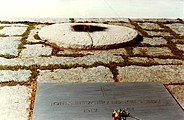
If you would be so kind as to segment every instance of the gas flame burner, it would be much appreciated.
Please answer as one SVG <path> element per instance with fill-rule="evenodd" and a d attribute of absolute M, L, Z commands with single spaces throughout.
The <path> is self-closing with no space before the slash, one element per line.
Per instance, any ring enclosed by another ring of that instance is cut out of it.
<path fill-rule="evenodd" d="M 81 24 L 79 25 L 75 25 L 71 26 L 73 31 L 78 32 L 95 32 L 104 31 L 108 28 L 104 27 L 91 25 L 82 24 L 84 25 Z"/>
<path fill-rule="evenodd" d="M 131 28 L 123 26 L 119 26 L 103 24 L 91 23 L 65 23 L 61 24 L 55 24 L 44 27 L 38 32 L 38 36 L 42 39 L 40 40 L 46 41 L 51 45 L 58 46 L 56 47 L 62 49 L 64 48 L 85 50 L 85 49 L 89 50 L 104 49 L 111 49 L 123 47 L 129 47 L 137 45 L 142 39 L 142 38 L 138 33 L 137 31 Z"/>

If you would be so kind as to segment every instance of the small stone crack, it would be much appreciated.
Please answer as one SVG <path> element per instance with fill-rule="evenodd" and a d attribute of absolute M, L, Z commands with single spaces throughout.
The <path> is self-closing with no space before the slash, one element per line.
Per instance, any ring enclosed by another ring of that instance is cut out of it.
<path fill-rule="evenodd" d="M 93 45 L 93 41 L 92 37 L 89 32 L 88 30 L 87 32 L 90 38 L 91 42 L 91 48 Z"/>

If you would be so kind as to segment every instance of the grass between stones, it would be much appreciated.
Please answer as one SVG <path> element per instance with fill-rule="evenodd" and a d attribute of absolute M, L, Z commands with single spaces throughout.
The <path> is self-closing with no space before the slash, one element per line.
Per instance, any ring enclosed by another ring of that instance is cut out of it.
<path fill-rule="evenodd" d="M 31 31 L 31 30 L 35 28 L 35 25 L 33 24 L 27 24 L 29 25 L 27 29 L 23 34 L 21 40 L 21 44 L 19 44 L 18 49 L 21 50 L 23 49 L 25 44 L 26 44 L 27 40 L 28 37 Z"/>
<path fill-rule="evenodd" d="M 0 26 L 0 30 L 4 28 L 4 26 Z"/>
<path fill-rule="evenodd" d="M 7 55 L 0 54 L 0 57 L 3 57 L 7 59 L 17 58 L 18 57 L 14 55 L 6 54 Z"/>
<path fill-rule="evenodd" d="M 27 86 L 28 84 L 28 82 L 26 81 L 21 82 L 13 81 L 8 81 L 6 82 L 0 82 L 0 86 L 2 87 L 3 86 L 13 86 L 20 85 L 23 86 L 21 85 Z"/>
<path fill-rule="evenodd" d="M 10 35 L 0 34 L 0 37 L 8 37 Z"/>
<path fill-rule="evenodd" d="M 63 57 L 71 57 L 75 58 L 78 57 L 82 57 L 87 56 L 92 54 L 58 54 L 54 56 Z"/>
<path fill-rule="evenodd" d="M 0 37 L 10 37 L 9 35 L 1 34 L 0 33 Z M 11 37 L 21 37 L 21 35 L 12 35 Z"/>
<path fill-rule="evenodd" d="M 142 18 L 144 19 L 131 19 L 132 21 L 142 23 L 159 23 L 157 22 L 164 24 L 168 24 L 177 23 L 181 23 L 182 21 L 183 20 L 179 18 L 175 19 L 169 19 L 169 20 L 164 18 L 154 19 L 148 19 L 150 18 L 146 19 Z"/>
<path fill-rule="evenodd" d="M 115 63 L 110 63 L 108 66 L 108 67 L 110 70 L 113 76 L 114 82 L 119 82 L 118 78 L 116 77 L 119 75 L 117 67 L 117 64 Z"/>
<path fill-rule="evenodd" d="M 87 68 L 95 67 L 99 66 L 103 66 L 108 67 L 111 71 L 113 75 L 114 80 L 117 81 L 119 81 L 116 79 L 118 74 L 117 67 L 118 66 L 122 66 L 120 67 L 132 65 L 145 66 L 159 65 L 159 63 L 133 63 L 128 61 L 128 57 L 143 57 L 152 58 L 169 59 L 167 58 L 176 59 L 181 59 L 180 55 L 180 51 L 177 50 L 176 46 L 169 42 L 168 42 L 172 51 L 177 51 L 173 53 L 178 56 L 159 56 L 155 57 L 146 55 L 133 55 L 133 47 L 128 47 L 124 49 L 126 49 L 129 56 L 121 56 L 125 61 L 122 63 L 111 63 L 105 64 L 101 62 L 97 62 L 92 65 L 89 66 L 84 64 L 75 64 L 67 65 L 55 64 L 51 64 L 47 66 L 34 65 L 26 67 L 27 66 L 0 66 L 0 70 L 8 70 L 6 69 L 13 70 L 23 69 L 34 70 L 39 69 L 43 70 L 47 70 L 64 69 L 68 69 L 80 67 Z M 18 48 L 21 51 L 24 47 L 25 44 L 27 44 L 27 40 L 29 33 L 30 35 L 31 30 L 35 28 L 35 25 L 37 25 L 37 23 L 25 22 L 28 26 L 27 30 L 25 32 L 22 36 L 21 43 Z M 72 58 L 78 57 L 82 57 L 87 55 L 81 54 L 67 54 L 59 55 L 56 53 L 60 50 L 54 47 L 52 53 L 52 55 L 56 56 L 67 57 L 74 57 Z M 130 23 L 134 26 L 135 26 L 138 31 L 145 36 L 148 36 L 147 32 L 146 32 L 135 22 L 129 19 Z M 15 56 L 7 55 L 5 56 L 0 56 L 0 57 L 4 57 L 8 59 L 15 58 Z M 165 31 L 171 32 L 173 35 L 172 31 L 169 30 L 171 29 L 164 27 L 166 26 L 159 25 L 162 27 L 168 30 Z M 38 73 L 36 72 L 31 76 L 37 76 Z M 164 38 L 168 41 L 172 41 L 170 39 Z M 42 43 L 37 43 L 40 44 L 45 44 L 45 42 L 40 42 Z M 42 57 L 51 57 L 49 56 L 39 56 Z M 160 22 L 159 24 L 161 24 Z M 39 37 L 38 35 L 37 37 Z M 33 44 L 35 44 L 34 42 Z"/>
<path fill-rule="evenodd" d="M 166 24 L 178 23 L 182 23 L 184 22 L 180 20 L 182 19 L 172 20 L 174 21 L 169 21 L 165 20 L 164 22 L 159 21 L 159 18 L 158 21 L 154 22 L 147 20 L 149 21 L 143 20 L 145 21 L 139 20 L 141 21 L 137 20 L 133 20 L 129 19 L 130 23 L 136 27 L 136 28 L 143 36 L 151 38 L 154 37 L 163 37 L 166 41 L 167 39 L 167 45 L 165 46 L 169 47 L 170 50 L 171 48 L 171 52 L 175 55 L 177 56 L 173 58 L 180 59 L 178 58 L 182 59 L 181 56 L 183 55 L 183 51 L 179 50 L 174 43 L 173 41 L 172 43 L 172 39 L 182 39 L 179 35 L 167 26 L 163 25 Z M 137 24 L 140 23 L 145 23 L 145 22 L 149 23 L 153 23 L 157 24 L 162 28 L 164 29 L 162 30 L 156 30 L 158 29 L 148 30 L 151 31 L 162 32 L 166 31 L 164 32 L 168 32 L 172 35 L 170 36 L 164 36 L 166 37 L 160 36 L 149 36 L 147 32 L 145 30 L 147 29 L 143 29 Z M 154 47 L 149 45 L 143 44 L 145 45 L 139 44 L 139 46 Z M 164 58 L 168 57 L 170 58 L 170 56 L 161 56 L 158 58 L 162 58 L 166 59 Z M 128 52 L 131 54 L 130 52 L 132 51 L 129 49 L 127 49 L 127 53 Z M 151 57 L 149 56 L 143 56 L 146 57 Z M 164 47 L 162 46 L 157 46 L 160 47 Z"/>
<path fill-rule="evenodd" d="M 75 19 L 73 18 L 69 18 L 69 22 L 71 23 L 75 23 Z"/>
<path fill-rule="evenodd" d="M 137 46 L 140 47 L 166 47 L 168 46 L 163 44 L 159 45 L 151 45 L 147 43 L 141 43 Z"/>
<path fill-rule="evenodd" d="M 0 24 L 24 24 L 28 25 L 30 24 L 39 25 L 37 24 L 50 25 L 55 23 L 47 22 L 38 22 L 24 21 L 0 21 Z"/>
<path fill-rule="evenodd" d="M 37 84 L 36 80 L 39 74 L 38 70 L 37 72 L 37 67 L 35 64 L 33 67 L 32 65 L 29 69 L 33 72 L 31 72 L 31 75 L 28 79 L 28 81 L 24 81 L 20 82 L 14 81 L 0 82 L 0 86 L 2 87 L 3 86 L 14 86 L 18 85 L 22 86 L 26 86 L 32 89 L 31 96 L 29 99 L 30 101 L 30 107 L 27 109 L 29 113 L 28 120 L 32 120 L 33 109 L 34 107 L 34 103 L 36 92 L 36 88 Z"/>
<path fill-rule="evenodd" d="M 181 58 L 182 54 L 183 56 L 183 51 L 179 50 L 176 46 L 176 44 L 171 40 L 174 38 L 170 37 L 163 37 L 166 41 L 167 39 L 167 45 L 173 54 Z"/>
<path fill-rule="evenodd" d="M 178 56 L 182 56 L 183 55 L 183 51 L 179 50 L 174 43 L 173 41 L 172 43 L 172 39 L 174 38 L 170 37 L 164 37 L 164 40 L 165 38 L 168 42 L 167 41 L 167 46 L 170 48 L 172 53 Z M 179 34 L 178 34 L 168 27 L 160 23 L 157 24 L 161 25 L 159 26 L 163 28 L 171 34 L 173 35 L 175 39 L 180 39 L 180 38 Z"/>
<path fill-rule="evenodd" d="M 21 70 L 30 70 L 29 67 L 25 66 L 18 66 L 20 65 L 14 66 L 4 66 L 0 65 L 0 70 L 14 70 L 12 71 Z"/>
<path fill-rule="evenodd" d="M 27 109 L 29 113 L 28 120 L 32 120 L 33 111 L 34 107 L 35 98 L 36 94 L 37 82 L 36 81 L 32 81 L 32 83 L 30 87 L 31 87 L 32 91 L 31 96 L 29 100 L 30 100 L 30 107 Z"/>
<path fill-rule="evenodd" d="M 53 71 L 56 69 L 68 69 L 80 67 L 87 68 L 91 68 L 99 66 L 103 66 L 109 68 L 113 75 L 113 78 L 115 82 L 119 82 L 118 78 L 117 77 L 119 73 L 117 67 L 122 67 L 134 65 L 141 66 L 145 66 L 145 67 L 149 66 L 162 65 L 160 64 L 155 62 L 143 63 L 135 62 L 131 62 L 129 61 L 129 57 L 143 57 L 150 58 L 169 59 L 182 59 L 180 55 L 181 55 L 181 51 L 177 49 L 175 44 L 171 41 L 172 39 L 177 37 L 178 39 L 178 35 L 168 28 L 163 25 L 159 25 L 164 28 L 165 28 L 165 30 L 173 35 L 173 37 L 165 37 L 165 38 L 168 42 L 168 44 L 167 44 L 172 51 L 175 56 L 156 56 L 156 57 L 145 55 L 134 55 L 133 52 L 133 47 L 127 47 L 125 48 L 128 54 L 127 56 L 123 55 L 119 55 L 125 60 L 121 63 L 110 63 L 96 62 L 92 65 L 80 64 L 81 63 L 68 65 L 56 64 L 50 64 L 47 66 L 42 66 L 34 64 L 35 65 L 27 66 L 18 66 L 20 65 L 14 66 L 4 66 L 0 65 L 0 70 L 32 70 L 31 75 L 28 79 L 27 81 L 20 82 L 14 81 L 4 82 L 0 82 L 0 86 L 11 86 L 22 85 L 30 87 L 32 90 L 32 94 L 31 92 L 32 97 L 30 98 L 31 104 L 29 110 L 28 108 L 29 114 L 29 120 L 31 120 L 32 114 L 33 113 L 34 101 L 36 92 L 36 88 L 37 84 L 36 80 L 39 75 L 39 73 L 38 69 L 43 70 L 49 70 Z M 28 25 L 28 27 L 24 34 L 22 36 L 21 43 L 18 48 L 20 51 L 24 49 L 24 45 L 27 44 L 27 39 L 32 29 L 34 29 L 36 24 L 43 24 L 41 23 L 36 23 L 28 22 L 24 21 L 26 22 L 18 22 L 19 23 L 26 24 Z M 58 53 L 59 49 L 53 47 L 52 56 L 70 57 L 82 57 L 87 55 L 79 54 L 68 54 L 58 55 Z M 135 21 L 129 20 L 131 24 L 131 25 L 135 26 L 138 31 L 144 36 L 148 36 L 147 32 L 144 31 Z M 0 57 L 3 57 L 8 59 L 15 58 L 18 56 L 6 55 L 0 55 Z M 171 85 L 184 85 L 184 83 L 171 83 Z M 10 24 L 16 24 L 18 23 L 17 22 L 5 22 L 3 23 Z M 44 44 L 44 42 L 39 42 L 41 43 L 35 43 L 38 44 Z M 2 37 L 7 37 L 6 35 L 2 35 Z M 40 56 L 43 57 L 51 57 L 49 56 Z M 38 39 L 39 36 L 34 36 Z M 76 22 L 74 21 L 73 21 L 71 18 L 71 22 Z M 164 24 L 160 22 L 159 22 L 158 24 Z M 148 44 L 144 46 L 149 47 Z M 153 46 L 149 46 L 151 47 L 153 47 Z M 52 23 L 47 23 L 50 24 Z"/>
<path fill-rule="evenodd" d="M 179 34 L 178 34 L 171 29 L 167 26 L 166 26 L 163 24 L 158 22 L 158 24 L 160 27 L 165 29 L 165 31 L 167 31 L 172 35 L 177 38 L 179 37 Z"/>
<path fill-rule="evenodd" d="M 182 19 L 178 18 L 176 19 L 178 20 L 182 23 L 184 24 L 184 21 Z"/>
<path fill-rule="evenodd" d="M 0 86 L 13 86 L 20 85 L 23 86 L 21 85 L 27 86 L 31 86 L 31 85 L 34 80 L 35 82 L 37 78 L 39 74 L 40 73 L 36 70 L 38 69 L 30 69 L 31 71 L 31 75 L 28 79 L 27 81 L 17 82 L 19 81 L 12 81 L 0 82 Z M 11 68 L 10 70 L 12 70 Z"/>
<path fill-rule="evenodd" d="M 34 36 L 35 39 L 37 40 L 41 40 L 41 39 L 38 34 L 37 32 Z"/>
<path fill-rule="evenodd" d="M 144 37 L 148 37 L 148 33 L 143 30 L 145 29 L 143 29 L 135 22 L 130 19 L 129 18 L 130 23 L 135 26 L 135 29 L 139 31 Z"/>

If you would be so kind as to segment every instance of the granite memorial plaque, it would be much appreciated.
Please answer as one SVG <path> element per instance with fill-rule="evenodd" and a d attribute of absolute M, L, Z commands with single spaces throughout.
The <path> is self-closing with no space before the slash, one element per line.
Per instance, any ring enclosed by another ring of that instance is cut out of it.
<path fill-rule="evenodd" d="M 71 84 L 49 83 L 39 83 L 37 87 L 36 97 L 34 107 L 33 116 L 33 120 L 112 120 L 112 113 L 114 110 L 123 109 L 129 112 L 131 117 L 127 116 L 126 120 L 184 120 L 184 112 L 183 110 L 168 91 L 165 88 L 161 83 L 141 82 L 142 83 L 136 83 L 79 83 Z"/>

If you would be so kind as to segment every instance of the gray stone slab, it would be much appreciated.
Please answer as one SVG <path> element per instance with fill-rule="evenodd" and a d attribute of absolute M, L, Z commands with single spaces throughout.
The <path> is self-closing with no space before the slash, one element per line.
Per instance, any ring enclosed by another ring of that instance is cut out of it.
<path fill-rule="evenodd" d="M 162 84 L 158 83 L 154 83 L 148 82 L 143 83 L 139 83 L 88 83 L 66 84 L 60 84 L 56 83 L 50 84 L 38 84 L 33 115 L 33 120 L 112 120 L 111 116 L 114 109 L 124 109 L 128 110 L 131 115 L 142 120 L 184 120 L 184 113 L 182 109 L 174 99 L 165 88 Z M 127 118 L 127 120 L 134 120 L 134 118 Z"/>
<path fill-rule="evenodd" d="M 35 57 L 39 57 L 43 55 L 50 55 L 52 52 L 52 48 L 48 46 L 46 46 L 39 44 L 35 44 L 37 45 L 27 45 L 23 46 L 26 48 L 22 50 L 21 55 L 23 56 L 20 56 L 26 58 Z"/>
<path fill-rule="evenodd" d="M 3 28 L 1 31 L 0 29 L 0 34 L 2 34 L 12 36 L 21 35 L 26 31 L 27 27 L 7 27 Z"/>
<path fill-rule="evenodd" d="M 16 55 L 14 56 L 18 55 L 18 49 L 17 49 L 20 43 L 21 37 L 0 37 L 0 54 L 6 55 L 7 54 L 12 55 Z"/>

